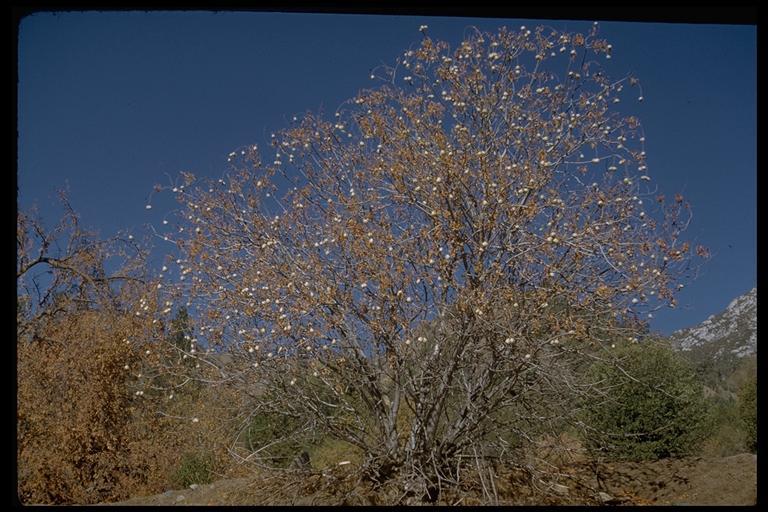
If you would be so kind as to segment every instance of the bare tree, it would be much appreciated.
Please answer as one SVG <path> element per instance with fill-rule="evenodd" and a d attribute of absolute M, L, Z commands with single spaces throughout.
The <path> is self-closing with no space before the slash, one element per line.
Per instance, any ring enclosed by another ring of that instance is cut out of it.
<path fill-rule="evenodd" d="M 102 240 L 81 226 L 79 217 L 70 204 L 65 192 L 61 192 L 59 196 L 64 211 L 62 216 L 52 228 L 47 228 L 34 210 L 19 212 L 17 216 L 17 279 L 17 331 L 19 338 L 35 335 L 33 331 L 58 315 L 78 309 L 85 310 L 94 308 L 129 309 L 131 301 L 146 289 L 150 280 L 146 263 L 147 250 L 131 238 L 116 237 Z M 114 267 L 114 271 L 107 269 L 108 264 Z"/>
<path fill-rule="evenodd" d="M 310 113 L 273 137 L 274 156 L 263 166 L 255 146 L 231 153 L 232 171 L 219 180 L 197 186 L 191 173 L 174 191 L 183 207 L 173 239 L 182 252 L 175 293 L 189 297 L 202 342 L 226 348 L 230 357 L 210 359 L 223 378 L 254 398 L 252 408 L 301 418 L 301 429 L 323 432 L 359 447 L 366 455 L 366 474 L 379 482 L 399 476 L 433 498 L 442 486 L 455 481 L 465 461 L 479 467 L 494 443 L 498 454 L 506 448 L 499 431 L 513 431 L 523 441 L 534 442 L 534 434 L 571 420 L 573 396 L 593 392 L 576 378 L 585 362 L 602 356 L 606 338 L 636 337 L 653 311 L 667 305 L 674 308 L 677 283 L 690 266 L 689 244 L 678 239 L 691 217 L 681 195 L 669 203 L 654 190 L 647 167 L 644 134 L 638 119 L 622 112 L 621 98 L 642 99 L 638 81 L 632 76 L 610 80 L 596 61 L 611 57 L 611 45 L 598 37 L 596 28 L 587 34 L 568 34 L 541 27 L 473 34 L 453 50 L 424 34 L 420 44 L 404 53 L 393 68 L 376 69 L 371 77 L 382 85 L 362 92 L 342 106 L 330 122 Z"/>

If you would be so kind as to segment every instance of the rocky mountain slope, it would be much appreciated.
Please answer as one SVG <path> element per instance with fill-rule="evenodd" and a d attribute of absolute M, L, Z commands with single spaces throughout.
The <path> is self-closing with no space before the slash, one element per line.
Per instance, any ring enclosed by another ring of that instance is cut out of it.
<path fill-rule="evenodd" d="M 756 287 L 747 293 L 734 299 L 723 312 L 711 316 L 697 326 L 677 331 L 671 335 L 671 341 L 676 348 L 683 351 L 695 351 L 709 348 L 714 350 L 711 354 L 717 358 L 722 358 L 730 355 L 739 358 L 745 357 L 756 353 L 757 347 L 757 296 Z"/>
<path fill-rule="evenodd" d="M 737 389 L 744 376 L 755 371 L 757 344 L 757 296 L 756 287 L 747 293 L 734 299 L 725 310 L 718 314 L 711 316 L 699 325 L 674 332 L 669 338 L 673 347 L 681 351 L 694 365 L 708 386 L 727 390 L 732 395 Z"/>

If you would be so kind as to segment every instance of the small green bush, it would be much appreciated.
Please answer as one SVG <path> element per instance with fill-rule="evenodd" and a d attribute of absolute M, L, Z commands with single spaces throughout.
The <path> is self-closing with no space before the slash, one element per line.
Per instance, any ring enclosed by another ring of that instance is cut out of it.
<path fill-rule="evenodd" d="M 207 484 L 213 481 L 213 459 L 208 455 L 196 453 L 188 453 L 183 456 L 179 466 L 172 476 L 172 482 L 174 486 L 181 488 L 186 488 L 193 484 Z"/>
<path fill-rule="evenodd" d="M 251 451 L 259 451 L 259 458 L 263 461 L 278 467 L 287 467 L 300 454 L 310 448 L 309 440 L 305 436 L 297 435 L 300 425 L 299 420 L 286 415 L 274 414 L 260 414 L 253 417 L 245 433 L 244 443 L 246 448 Z"/>
<path fill-rule="evenodd" d="M 756 374 L 752 374 L 744 383 L 740 389 L 738 394 L 739 414 L 741 420 L 741 424 L 745 434 L 746 448 L 754 454 L 757 450 L 757 405 Z"/>
<path fill-rule="evenodd" d="M 648 342 L 615 349 L 616 359 L 610 362 L 600 362 L 592 366 L 587 373 L 588 380 L 602 390 L 603 396 L 583 402 L 583 419 L 589 430 L 585 440 L 589 451 L 614 459 L 633 460 L 650 460 L 690 454 L 699 449 L 707 431 L 708 419 L 702 385 L 691 367 L 678 355 L 666 346 Z"/>

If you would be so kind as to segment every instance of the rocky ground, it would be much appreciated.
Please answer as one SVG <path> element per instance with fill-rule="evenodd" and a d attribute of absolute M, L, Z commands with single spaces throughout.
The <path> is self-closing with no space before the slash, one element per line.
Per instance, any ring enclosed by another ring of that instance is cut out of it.
<path fill-rule="evenodd" d="M 499 504 L 519 505 L 528 504 L 680 505 L 750 505 L 756 503 L 756 456 L 749 453 L 720 458 L 695 457 L 642 463 L 623 462 L 609 463 L 573 462 L 562 467 L 557 481 L 532 483 L 530 479 L 512 470 L 499 469 L 496 489 Z M 171 490 L 159 495 L 134 498 L 114 505 L 299 505 L 381 504 L 393 502 L 394 494 L 380 495 L 359 481 L 354 467 L 346 466 L 331 471 L 304 473 L 283 473 L 226 480 L 182 490 Z M 478 491 L 469 489 L 446 496 L 445 503 L 470 505 L 490 502 Z M 413 502 L 408 498 L 399 498 L 404 505 Z"/>

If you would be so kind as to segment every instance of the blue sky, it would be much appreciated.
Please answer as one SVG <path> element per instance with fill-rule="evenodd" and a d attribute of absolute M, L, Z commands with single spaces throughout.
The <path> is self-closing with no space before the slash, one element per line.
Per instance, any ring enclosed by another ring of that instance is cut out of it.
<path fill-rule="evenodd" d="M 37 205 L 46 221 L 53 223 L 61 211 L 55 206 L 55 191 L 68 184 L 71 202 L 86 225 L 97 229 L 104 238 L 126 229 L 138 234 L 147 223 L 157 224 L 175 206 L 169 195 L 152 198 L 153 210 L 144 209 L 153 187 L 186 170 L 201 176 L 219 177 L 226 169 L 227 154 L 238 147 L 254 143 L 266 148 L 269 134 L 286 126 L 292 115 L 322 109 L 329 114 L 360 89 L 371 86 L 370 68 L 390 62 L 421 38 L 417 27 L 428 24 L 430 36 L 457 44 L 471 25 L 490 32 L 501 26 L 547 25 L 556 29 L 587 32 L 592 22 L 408 16 L 254 13 L 91 13 L 36 14 L 22 20 L 19 37 L 18 160 L 19 208 Z M 649 167 L 660 190 L 668 196 L 680 191 L 691 201 L 694 214 L 687 236 L 711 249 L 712 257 L 680 295 L 680 309 L 659 311 L 651 326 L 662 333 L 695 324 L 726 307 L 730 300 L 756 286 L 756 30 L 755 26 L 600 22 L 600 34 L 613 45 L 613 59 L 605 62 L 609 74 L 619 77 L 631 72 L 641 79 L 645 101 L 631 106 L 644 125 Z"/>

